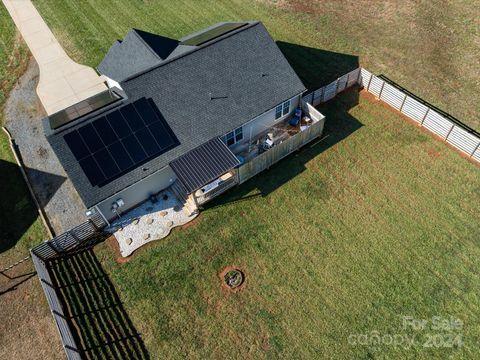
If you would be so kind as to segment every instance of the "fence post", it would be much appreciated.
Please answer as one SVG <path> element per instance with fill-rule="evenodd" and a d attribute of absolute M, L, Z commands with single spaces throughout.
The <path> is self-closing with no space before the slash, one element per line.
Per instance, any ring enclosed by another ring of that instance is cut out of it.
<path fill-rule="evenodd" d="M 420 125 L 423 125 L 423 123 L 425 120 L 430 110 L 430 108 L 427 108 L 427 110 L 425 114 L 420 123 Z"/>
<path fill-rule="evenodd" d="M 445 137 L 445 141 L 446 139 L 447 141 L 448 137 L 455 126 L 453 123 L 452 126 L 448 132 Z"/>
<path fill-rule="evenodd" d="M 336 84 L 335 97 L 338 93 L 338 91 L 339 79 L 336 80 Z"/>
<path fill-rule="evenodd" d="M 60 252 L 54 245 L 53 247 L 53 243 L 50 241 L 45 241 L 44 243 L 48 245 L 46 246 L 48 246 L 57 254 L 61 253 Z"/>
<path fill-rule="evenodd" d="M 325 101 L 324 99 L 325 95 L 325 86 L 321 88 L 321 95 L 320 99 L 323 104 Z"/>
<path fill-rule="evenodd" d="M 346 83 L 344 89 L 344 90 L 347 89 L 350 75 L 350 73 L 347 74 Z"/>
<path fill-rule="evenodd" d="M 473 156 L 477 149 L 479 149 L 480 145 L 480 142 L 479 142 L 470 155 L 470 157 L 474 157 Z"/>
<path fill-rule="evenodd" d="M 52 314 L 53 314 L 62 318 L 66 320 L 67 320 L 67 317 L 55 310 L 52 310 Z"/>
<path fill-rule="evenodd" d="M 400 112 L 402 112 L 402 110 L 408 96 L 405 94 L 405 96 L 399 109 Z"/>
<path fill-rule="evenodd" d="M 361 72 L 362 68 L 360 66 L 358 69 L 357 84 L 360 85 Z"/>
<path fill-rule="evenodd" d="M 44 283 L 50 287 L 52 289 L 54 289 L 53 285 L 48 282 L 42 278 L 40 278 L 40 281 Z"/>
<path fill-rule="evenodd" d="M 378 99 L 381 99 L 381 97 L 385 83 L 384 79 L 378 96 Z"/>
<path fill-rule="evenodd" d="M 373 74 L 369 74 L 371 75 L 367 86 L 367 92 L 369 92 L 370 85 L 374 75 Z"/>
<path fill-rule="evenodd" d="M 81 244 L 81 240 L 77 237 L 73 231 L 71 231 L 70 234 L 75 241 L 76 241 L 77 245 Z"/>

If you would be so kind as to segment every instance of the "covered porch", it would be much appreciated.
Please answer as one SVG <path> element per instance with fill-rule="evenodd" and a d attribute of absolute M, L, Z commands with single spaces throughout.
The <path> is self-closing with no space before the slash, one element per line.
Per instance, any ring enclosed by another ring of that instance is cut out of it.
<path fill-rule="evenodd" d="M 240 164 L 240 160 L 230 150 L 219 138 L 215 138 L 177 159 L 170 164 L 178 179 L 172 187 L 177 196 L 181 197 L 185 202 L 186 206 L 194 212 L 198 212 L 198 207 L 224 192 L 239 183 L 236 168 Z"/>

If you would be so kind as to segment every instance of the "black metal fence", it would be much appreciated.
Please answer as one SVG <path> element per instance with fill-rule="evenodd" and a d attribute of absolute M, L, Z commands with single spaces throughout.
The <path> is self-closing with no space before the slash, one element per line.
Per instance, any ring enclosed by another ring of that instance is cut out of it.
<path fill-rule="evenodd" d="M 32 251 L 32 260 L 48 302 L 55 322 L 59 332 L 64 349 L 69 360 L 82 360 L 80 350 L 75 341 L 71 329 L 71 325 L 66 317 L 61 304 L 54 287 L 45 262 L 41 259 Z"/>
<path fill-rule="evenodd" d="M 107 224 L 99 214 L 88 221 L 79 225 L 64 233 L 40 244 L 31 249 L 31 257 L 57 327 L 68 359 L 73 360 L 82 359 L 80 348 L 76 342 L 72 330 L 72 325 L 65 313 L 62 305 L 51 278 L 48 269 L 48 262 L 54 259 L 99 241 L 100 238 L 105 236 L 102 230 Z"/>
<path fill-rule="evenodd" d="M 60 256 L 77 248 L 80 246 L 84 246 L 89 243 L 96 240 L 97 236 L 102 234 L 102 230 L 107 224 L 101 215 L 97 214 L 88 221 L 77 226 L 68 231 L 38 245 L 31 249 L 31 252 L 44 261 Z"/>

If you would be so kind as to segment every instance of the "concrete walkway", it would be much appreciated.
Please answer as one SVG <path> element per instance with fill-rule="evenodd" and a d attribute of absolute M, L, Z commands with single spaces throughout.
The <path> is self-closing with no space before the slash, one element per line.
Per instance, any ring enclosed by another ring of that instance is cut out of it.
<path fill-rule="evenodd" d="M 91 68 L 74 62 L 65 52 L 30 0 L 2 0 L 39 66 L 40 72 L 40 78 L 37 88 L 39 98 L 48 115 L 52 114 L 107 89 L 102 78 Z"/>

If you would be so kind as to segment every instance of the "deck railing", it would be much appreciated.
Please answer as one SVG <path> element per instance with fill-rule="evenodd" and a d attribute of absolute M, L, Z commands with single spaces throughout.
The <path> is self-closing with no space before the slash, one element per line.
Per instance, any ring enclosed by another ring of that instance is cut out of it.
<path fill-rule="evenodd" d="M 219 195 L 231 188 L 237 184 L 238 184 L 238 180 L 236 175 L 234 175 L 221 183 L 215 188 L 208 192 L 204 194 L 197 197 L 197 201 L 199 205 L 203 204 L 214 198 Z"/>
<path fill-rule="evenodd" d="M 320 137 L 323 131 L 325 117 L 312 107 L 308 109 L 311 113 L 315 112 L 315 122 L 302 131 L 301 131 L 287 139 L 281 143 L 258 155 L 238 168 L 238 176 L 240 184 L 246 181 L 257 174 L 266 169 L 290 154 L 294 151 L 300 148 L 314 139 Z"/>

